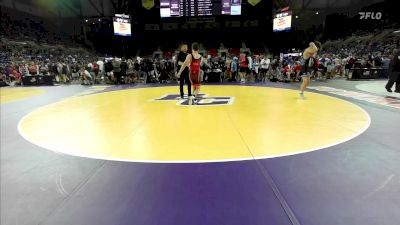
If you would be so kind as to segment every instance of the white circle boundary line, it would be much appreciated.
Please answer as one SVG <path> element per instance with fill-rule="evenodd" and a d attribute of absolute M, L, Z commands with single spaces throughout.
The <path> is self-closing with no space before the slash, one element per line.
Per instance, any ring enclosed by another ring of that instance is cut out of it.
<path fill-rule="evenodd" d="M 151 163 L 166 164 L 176 164 L 199 163 L 207 163 L 230 162 L 243 161 L 254 160 L 258 160 L 281 157 L 297 155 L 311 152 L 324 149 L 338 145 L 346 142 L 350 140 L 355 138 L 363 133 L 370 127 L 371 123 L 371 118 L 369 114 L 362 108 L 356 104 L 343 99 L 320 93 L 309 92 L 313 94 L 321 95 L 339 100 L 352 105 L 359 109 L 364 113 L 367 118 L 367 122 L 365 127 L 355 134 L 351 136 L 330 144 L 324 145 L 314 148 L 304 150 L 296 151 L 295 153 L 279 154 L 266 156 L 256 157 L 248 157 L 234 158 L 214 160 L 129 160 L 124 158 L 112 157 L 107 158 L 103 157 L 90 156 L 83 154 L 71 154 L 59 151 L 51 148 L 45 147 L 37 142 L 32 140 L 28 137 L 21 131 L 21 127 L 23 122 L 29 115 L 38 110 L 58 104 L 62 102 L 68 101 L 77 98 L 69 98 L 40 107 L 36 109 L 22 117 L 18 124 L 18 132 L 24 139 L 33 144 L 47 150 L 60 154 L 79 157 L 91 159 L 101 160 L 105 160 L 121 162 Z M 276 87 L 270 87 L 250 86 L 249 87 L 270 88 L 274 88 Z M 119 91 L 128 91 L 132 89 L 127 90 L 115 90 L 110 92 Z M 97 93 L 92 95 L 104 94 L 109 92 Z M 148 87 L 151 88 L 163 88 L 161 87 Z M 286 88 L 275 88 L 277 89 L 284 89 Z M 297 91 L 292 89 L 287 89 L 288 90 Z M 228 86 L 235 86 L 233 85 L 225 85 Z"/>

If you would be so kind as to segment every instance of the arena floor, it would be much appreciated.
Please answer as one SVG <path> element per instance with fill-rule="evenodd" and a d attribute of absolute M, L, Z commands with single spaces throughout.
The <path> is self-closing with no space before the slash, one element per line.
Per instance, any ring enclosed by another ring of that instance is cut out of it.
<path fill-rule="evenodd" d="M 122 224 L 147 225 L 159 224 L 168 225 L 244 225 L 398 225 L 400 221 L 400 145 L 397 140 L 400 129 L 400 94 L 383 92 L 383 81 L 356 81 L 333 80 L 313 82 L 306 100 L 298 100 L 297 84 L 276 83 L 240 85 L 203 85 L 203 95 L 199 105 L 189 107 L 186 100 L 177 100 L 177 86 L 100 86 L 84 87 L 80 85 L 25 88 L 1 88 L 1 224 L 98 225 Z"/>

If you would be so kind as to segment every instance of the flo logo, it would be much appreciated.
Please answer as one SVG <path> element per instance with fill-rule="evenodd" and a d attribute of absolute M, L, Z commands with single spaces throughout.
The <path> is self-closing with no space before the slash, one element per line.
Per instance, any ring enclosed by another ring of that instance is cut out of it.
<path fill-rule="evenodd" d="M 361 19 L 371 19 L 380 20 L 382 17 L 382 13 L 380 12 L 359 12 L 360 18 Z"/>
<path fill-rule="evenodd" d="M 200 94 L 196 97 L 198 101 L 195 106 L 211 106 L 228 105 L 232 104 L 234 101 L 234 97 L 229 97 L 213 96 L 209 96 L 206 94 Z M 176 105 L 187 106 L 189 105 L 189 100 L 188 100 L 186 95 L 185 94 L 185 99 L 181 100 L 179 94 L 169 94 L 153 100 L 158 101 L 177 101 Z"/>

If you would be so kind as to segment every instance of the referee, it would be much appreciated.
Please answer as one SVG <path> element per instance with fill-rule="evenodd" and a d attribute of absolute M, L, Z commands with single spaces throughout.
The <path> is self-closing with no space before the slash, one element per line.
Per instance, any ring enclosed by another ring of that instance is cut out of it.
<path fill-rule="evenodd" d="M 188 95 L 190 98 L 191 94 L 191 82 L 189 78 L 189 69 L 190 68 L 186 67 L 181 74 L 180 78 L 179 76 L 180 84 L 180 95 L 182 100 L 184 97 L 184 92 L 183 88 L 185 82 L 186 83 L 188 87 Z M 181 44 L 180 47 L 180 51 L 177 58 L 177 68 L 180 68 L 181 66 L 185 61 L 186 60 L 188 47 L 187 44 Z"/>

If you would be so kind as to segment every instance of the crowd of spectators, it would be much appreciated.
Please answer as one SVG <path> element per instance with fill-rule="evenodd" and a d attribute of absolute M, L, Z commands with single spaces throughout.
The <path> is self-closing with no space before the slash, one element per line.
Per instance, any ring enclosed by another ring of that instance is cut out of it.
<path fill-rule="evenodd" d="M 157 83 L 176 82 L 175 74 L 177 69 L 175 58 L 157 55 L 157 58 L 149 57 L 122 58 L 105 56 L 100 56 L 81 48 L 72 48 L 59 45 L 40 44 L 33 42 L 20 42 L 2 38 L 0 57 L 0 81 L 2 85 L 22 85 L 23 77 L 36 75 L 47 76 L 54 76 L 55 83 L 66 84 L 73 82 L 79 82 L 84 85 L 97 83 L 116 84 L 129 84 L 141 82 L 146 83 Z M 350 77 L 350 68 L 382 68 L 388 71 L 391 58 L 395 49 L 399 49 L 399 37 L 390 30 L 373 36 L 368 34 L 353 36 L 346 39 L 326 42 L 315 61 L 318 72 L 314 74 L 315 79 L 328 79 L 340 77 Z M 246 63 L 248 68 L 246 72 L 246 82 L 265 82 L 269 81 L 296 82 L 301 80 L 301 70 L 303 61 L 300 50 L 293 49 L 282 54 L 256 54 L 246 53 Z M 239 67 L 239 54 L 230 54 L 222 56 L 206 56 L 208 63 L 202 67 L 203 73 L 203 81 L 208 82 L 238 81 Z"/>
<path fill-rule="evenodd" d="M 63 84 L 69 84 L 77 81 L 84 85 L 89 84 L 100 83 L 115 84 L 143 82 L 166 82 L 174 77 L 174 65 L 171 59 L 158 59 L 142 58 L 138 57 L 129 59 L 115 57 L 99 56 L 83 49 L 73 49 L 62 46 L 42 45 L 32 42 L 19 42 L 8 40 L 3 38 L 2 41 L 0 56 L 0 79 L 1 85 L 23 85 L 23 77 L 38 76 L 53 76 L 56 83 Z"/>

